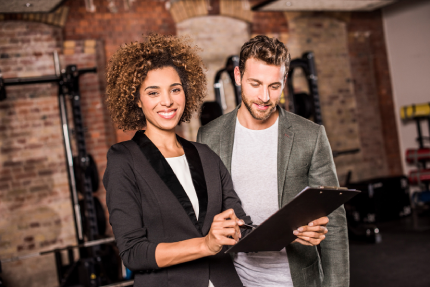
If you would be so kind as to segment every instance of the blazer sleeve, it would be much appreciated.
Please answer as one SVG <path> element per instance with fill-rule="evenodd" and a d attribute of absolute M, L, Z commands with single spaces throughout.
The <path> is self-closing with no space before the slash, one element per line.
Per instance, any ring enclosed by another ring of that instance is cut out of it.
<path fill-rule="evenodd" d="M 329 220 L 328 227 L 328 232 L 325 239 L 321 243 L 322 262 L 324 274 L 323 287 L 340 287 L 349 286 L 349 250 L 347 230 L 347 225 L 345 211 L 343 205 L 328 216 Z M 339 186 L 331 149 L 329 143 L 324 127 L 320 126 L 319 132 L 311 162 L 309 173 L 309 186 Z"/>
<path fill-rule="evenodd" d="M 107 167 L 103 178 L 103 182 L 106 189 L 106 201 L 109 213 L 109 220 L 113 230 L 119 251 L 121 257 L 125 266 L 131 270 L 136 271 L 138 270 L 159 269 L 155 259 L 155 251 L 157 244 L 150 242 L 147 237 L 147 230 L 144 225 L 140 192 L 136 182 L 135 174 L 133 168 L 133 162 L 131 154 L 127 148 L 122 144 L 118 144 L 111 147 L 107 155 Z"/>

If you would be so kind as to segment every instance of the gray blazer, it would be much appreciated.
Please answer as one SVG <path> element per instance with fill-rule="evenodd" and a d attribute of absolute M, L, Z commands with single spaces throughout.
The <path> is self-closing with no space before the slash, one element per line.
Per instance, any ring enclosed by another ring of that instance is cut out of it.
<path fill-rule="evenodd" d="M 178 138 L 183 146 L 199 201 L 199 219 L 195 216 L 192 206 L 186 194 L 167 162 L 158 150 L 142 132 L 138 131 L 132 140 L 116 144 L 109 149 L 108 160 L 103 182 L 106 189 L 106 201 L 110 216 L 109 220 L 112 227 L 120 254 L 125 266 L 136 272 L 134 287 L 149 286 L 165 287 L 170 286 L 196 286 L 207 287 L 210 279 L 216 287 L 231 286 L 242 286 L 230 256 L 222 251 L 216 255 L 165 268 L 158 268 L 155 258 L 155 251 L 158 244 L 181 241 L 206 235 L 210 229 L 214 216 L 229 208 L 233 208 L 237 216 L 250 224 L 250 218 L 246 216 L 234 191 L 230 175 L 219 157 L 205 145 L 191 142 Z"/>
<path fill-rule="evenodd" d="M 278 148 L 278 200 L 280 208 L 292 200 L 305 186 L 339 186 L 331 150 L 324 127 L 307 120 L 278 107 L 279 115 Z M 306 246 L 296 243 L 287 246 L 287 251 L 293 283 L 295 287 L 323 286 L 328 287 L 344 287 L 349 286 L 349 252 L 345 211 L 342 206 L 329 215 L 328 234 L 321 244 L 321 259 L 317 247 Z M 238 106 L 234 111 L 219 118 L 200 128 L 197 137 L 197 142 L 205 143 L 220 156 L 228 170 L 231 171 L 231 163 Z"/>

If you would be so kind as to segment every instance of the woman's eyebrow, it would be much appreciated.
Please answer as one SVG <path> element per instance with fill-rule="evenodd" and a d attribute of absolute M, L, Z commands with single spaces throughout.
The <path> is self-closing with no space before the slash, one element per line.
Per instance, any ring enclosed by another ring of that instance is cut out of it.
<path fill-rule="evenodd" d="M 145 88 L 144 91 L 148 89 L 158 89 L 161 87 L 155 86 L 149 86 Z"/>
<path fill-rule="evenodd" d="M 145 88 L 144 91 L 146 91 L 148 89 L 160 89 L 160 87 L 158 86 L 149 86 Z M 171 87 L 176 86 L 180 85 L 178 86 L 182 86 L 182 85 L 181 83 L 174 83 L 169 86 Z"/>

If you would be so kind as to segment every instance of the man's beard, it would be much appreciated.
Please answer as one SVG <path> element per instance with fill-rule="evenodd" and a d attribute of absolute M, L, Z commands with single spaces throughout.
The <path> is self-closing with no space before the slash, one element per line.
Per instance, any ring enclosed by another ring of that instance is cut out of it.
<path fill-rule="evenodd" d="M 266 102 L 267 103 L 261 102 L 255 102 L 255 104 L 264 105 L 270 105 L 268 109 L 265 111 L 254 110 L 252 107 L 254 103 L 248 100 L 242 91 L 241 95 L 243 103 L 251 115 L 254 119 L 264 121 L 268 119 L 276 110 L 276 105 L 277 107 L 278 102 L 273 105 L 270 101 Z"/>

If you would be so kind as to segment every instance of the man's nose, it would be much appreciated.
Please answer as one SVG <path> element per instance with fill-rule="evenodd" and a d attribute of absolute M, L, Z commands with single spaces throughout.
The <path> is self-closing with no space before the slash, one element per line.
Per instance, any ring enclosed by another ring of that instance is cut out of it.
<path fill-rule="evenodd" d="M 260 94 L 261 96 L 259 97 L 261 101 L 266 102 L 267 102 L 271 99 L 270 98 L 269 88 L 267 87 L 268 88 L 263 88 L 263 90 L 261 94 Z"/>

